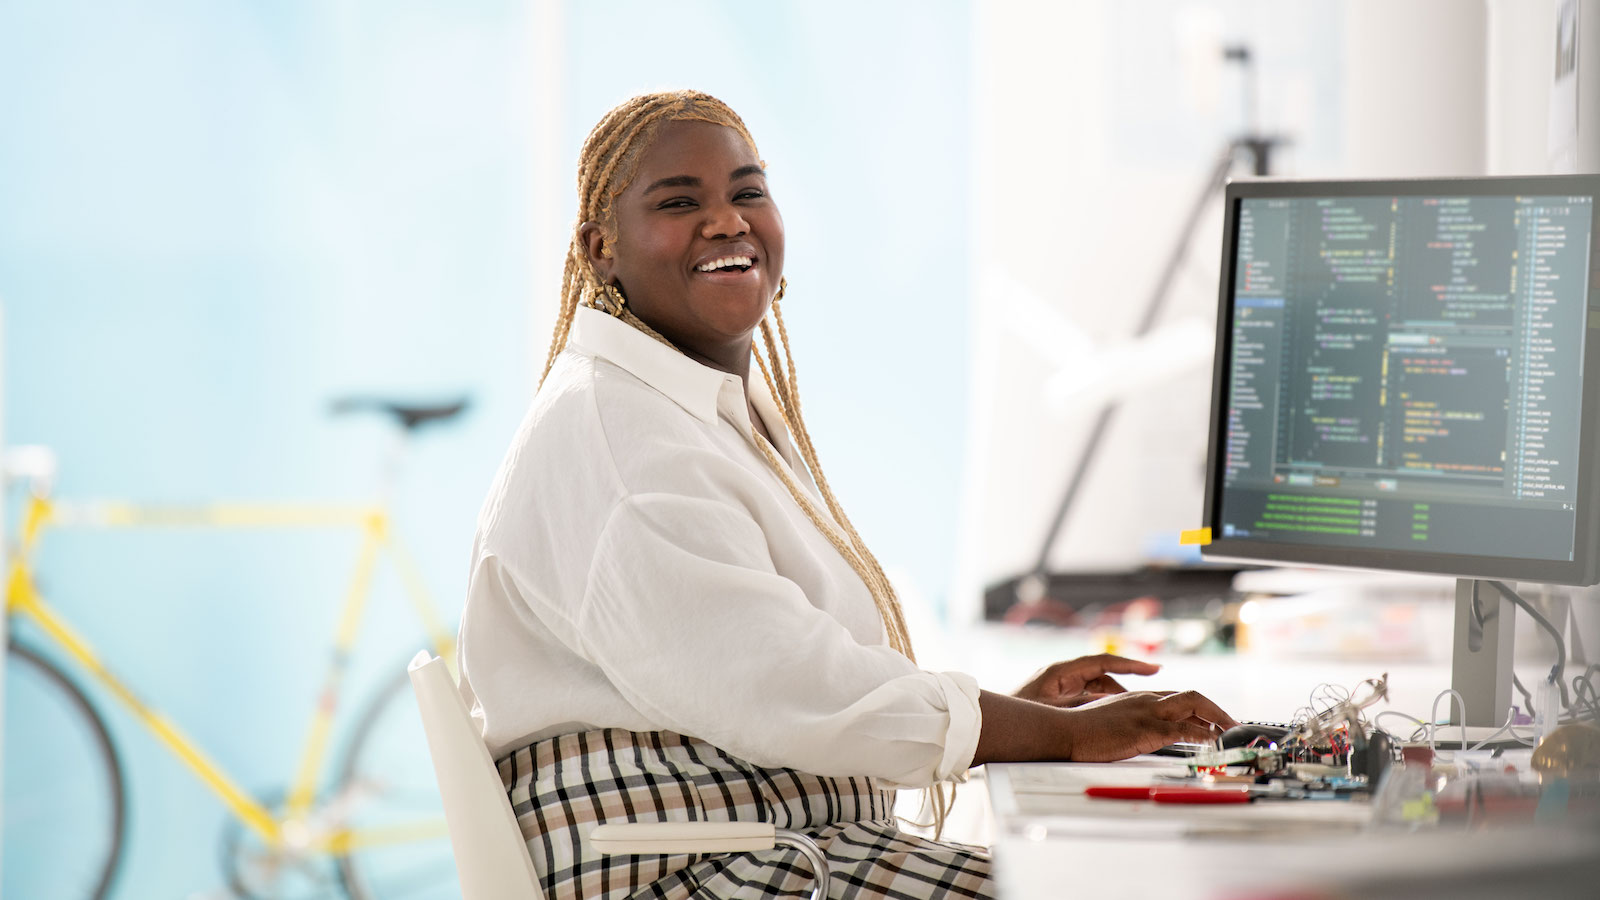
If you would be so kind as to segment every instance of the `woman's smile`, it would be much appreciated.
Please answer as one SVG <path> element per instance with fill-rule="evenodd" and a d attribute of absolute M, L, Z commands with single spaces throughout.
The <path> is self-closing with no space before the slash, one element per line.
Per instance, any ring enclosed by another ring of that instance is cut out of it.
<path fill-rule="evenodd" d="M 762 273 L 759 269 L 760 259 L 754 248 L 747 244 L 732 244 L 701 257 L 693 267 L 693 272 L 714 284 L 740 285 L 750 281 L 758 281 Z"/>

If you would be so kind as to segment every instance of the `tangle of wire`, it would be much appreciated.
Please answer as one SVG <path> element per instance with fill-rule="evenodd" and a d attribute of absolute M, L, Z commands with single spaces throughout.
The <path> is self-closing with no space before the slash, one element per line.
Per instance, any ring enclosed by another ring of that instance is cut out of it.
<path fill-rule="evenodd" d="M 1572 677 L 1568 691 L 1569 682 L 1563 680 L 1568 659 L 1563 634 L 1543 614 L 1503 582 L 1489 581 L 1491 585 L 1509 601 L 1524 611 L 1543 629 L 1551 635 L 1556 645 L 1557 659 L 1547 680 L 1559 689 L 1562 713 L 1558 717 L 1559 724 L 1569 724 L 1586 720 L 1600 724 L 1600 690 L 1595 679 L 1600 673 L 1600 664 L 1590 664 L 1583 673 Z M 1513 673 L 1513 684 L 1531 711 L 1537 704 L 1529 691 Z M 1480 626 L 1484 620 L 1479 604 L 1475 586 L 1472 597 L 1472 613 Z"/>
<path fill-rule="evenodd" d="M 1353 690 L 1331 683 L 1318 684 L 1310 693 L 1307 704 L 1296 711 L 1290 723 L 1290 735 L 1298 735 L 1309 742 L 1317 742 L 1325 739 L 1342 724 L 1352 731 L 1358 730 L 1364 735 L 1370 731 L 1372 724 L 1365 717 L 1364 710 L 1387 697 L 1387 674 L 1376 678 L 1365 679 Z M 1364 695 L 1356 695 L 1363 688 L 1367 689 Z"/>
<path fill-rule="evenodd" d="M 1600 674 L 1600 664 L 1591 664 L 1583 674 L 1572 677 L 1573 698 L 1567 713 L 1558 720 L 1558 724 L 1570 724 L 1585 721 L 1600 723 L 1600 690 L 1595 677 Z M 1396 710 L 1384 710 L 1374 715 L 1373 724 L 1380 727 L 1385 717 L 1398 717 L 1406 720 L 1416 726 L 1407 738 L 1408 742 L 1428 741 L 1431 749 L 1437 749 L 1437 737 L 1440 731 L 1451 727 L 1450 723 L 1438 721 L 1437 708 L 1439 701 L 1450 696 L 1459 711 L 1465 705 L 1460 693 L 1448 689 L 1436 696 L 1430 714 L 1432 721 L 1425 721 Z M 1469 751 L 1477 751 L 1497 742 L 1503 734 L 1525 747 L 1536 745 L 1536 734 L 1518 732 L 1514 707 L 1507 710 L 1506 722 L 1490 735 L 1474 743 L 1468 744 L 1465 724 L 1460 724 L 1460 747 Z M 1520 689 L 1532 708 L 1532 699 L 1519 684 Z"/>
<path fill-rule="evenodd" d="M 1311 691 L 1306 705 L 1298 709 L 1290 723 L 1294 732 L 1314 737 L 1333 719 L 1343 717 L 1352 727 L 1377 728 L 1385 717 L 1403 718 L 1415 726 L 1406 741 L 1419 742 L 1426 739 L 1431 751 L 1437 751 L 1438 734 L 1450 724 L 1439 720 L 1438 711 L 1439 702 L 1449 696 L 1460 716 L 1459 747 L 1471 753 L 1501 741 L 1502 735 L 1528 748 L 1536 745 L 1535 732 L 1518 732 L 1514 706 L 1507 710 L 1504 724 L 1488 736 L 1474 743 L 1469 743 L 1465 723 L 1465 702 L 1460 693 L 1452 689 L 1440 693 L 1434 698 L 1428 722 L 1396 710 L 1379 711 L 1368 723 L 1361 711 L 1386 696 L 1386 678 L 1365 680 L 1360 686 L 1372 687 L 1371 694 L 1357 702 L 1353 691 L 1332 683 L 1319 684 Z M 1559 689 L 1561 713 L 1557 717 L 1558 725 L 1586 721 L 1600 723 L 1600 664 L 1589 664 L 1582 674 L 1574 675 L 1569 683 L 1562 680 L 1567 662 L 1565 641 L 1559 630 L 1544 615 L 1501 581 L 1488 581 L 1502 596 L 1525 612 L 1556 640 L 1557 658 L 1546 681 Z M 1513 683 L 1530 712 L 1537 706 L 1531 694 L 1513 672 Z M 1472 615 L 1480 626 L 1485 623 L 1474 586 L 1471 602 Z"/>

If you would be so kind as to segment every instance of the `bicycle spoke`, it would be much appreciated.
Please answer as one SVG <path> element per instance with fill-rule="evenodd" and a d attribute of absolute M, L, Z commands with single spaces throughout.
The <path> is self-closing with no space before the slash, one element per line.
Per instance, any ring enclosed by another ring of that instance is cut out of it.
<path fill-rule="evenodd" d="M 403 666 L 396 666 L 396 676 L 367 707 L 344 763 L 341 784 L 360 801 L 353 804 L 349 823 L 358 842 L 341 864 L 341 873 L 351 897 L 387 900 L 392 897 L 421 898 L 460 896 L 448 835 L 443 828 L 443 811 L 417 710 Z M 413 839 L 390 843 L 381 842 L 385 833 L 403 835 Z M 358 844 L 363 832 L 375 842 L 365 846 Z"/>

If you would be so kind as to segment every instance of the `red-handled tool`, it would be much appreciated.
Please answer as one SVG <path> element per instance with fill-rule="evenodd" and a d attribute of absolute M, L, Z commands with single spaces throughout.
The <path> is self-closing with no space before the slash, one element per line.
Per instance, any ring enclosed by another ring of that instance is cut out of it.
<path fill-rule="evenodd" d="M 1150 786 L 1091 786 L 1084 789 L 1085 796 L 1103 799 L 1134 800 L 1150 800 L 1154 789 Z"/>
<path fill-rule="evenodd" d="M 1160 803 L 1183 804 L 1233 804 L 1250 802 L 1252 798 L 1248 789 L 1157 786 L 1092 786 L 1085 789 L 1085 795 L 1093 798 L 1127 800 L 1142 800 Z"/>

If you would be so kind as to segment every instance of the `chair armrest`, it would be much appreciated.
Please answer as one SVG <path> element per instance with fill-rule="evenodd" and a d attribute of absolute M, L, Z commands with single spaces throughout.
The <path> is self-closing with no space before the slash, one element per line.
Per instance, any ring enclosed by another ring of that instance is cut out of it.
<path fill-rule="evenodd" d="M 591 831 L 591 840 L 597 850 L 607 854 L 631 854 L 642 855 L 683 853 L 704 854 L 767 850 L 779 845 L 792 847 L 809 861 L 813 870 L 812 900 L 825 900 L 829 891 L 830 873 L 826 858 L 816 844 L 806 835 L 784 829 L 777 829 L 770 823 L 734 822 L 613 823 L 598 826 Z"/>
<path fill-rule="evenodd" d="M 776 828 L 771 823 L 737 822 L 669 822 L 665 823 L 616 823 L 597 826 L 591 833 L 591 840 L 598 851 L 608 854 L 672 854 L 681 853 L 702 854 L 755 851 L 772 849 L 775 845 Z"/>

